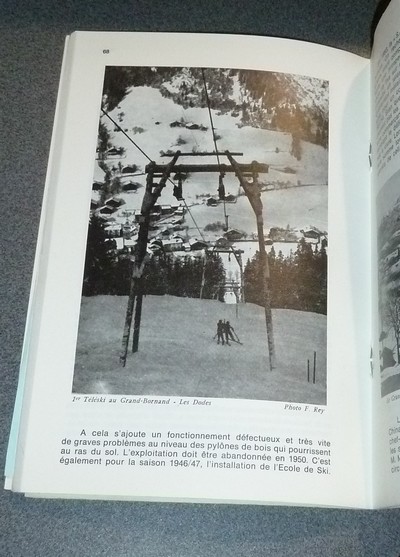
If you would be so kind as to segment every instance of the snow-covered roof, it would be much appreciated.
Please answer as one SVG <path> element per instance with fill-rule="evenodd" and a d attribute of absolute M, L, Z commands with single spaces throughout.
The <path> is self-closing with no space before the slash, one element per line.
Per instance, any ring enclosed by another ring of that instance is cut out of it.
<path fill-rule="evenodd" d="M 120 237 L 116 237 L 118 238 L 114 238 L 115 243 L 116 241 L 116 246 L 117 250 L 122 250 L 124 246 L 124 239 Z"/>
<path fill-rule="evenodd" d="M 104 181 L 105 171 L 96 163 L 94 167 L 94 170 L 93 179 L 96 183 L 97 182 L 103 183 Z"/>
<path fill-rule="evenodd" d="M 112 223 L 108 225 L 104 228 L 107 231 L 120 231 L 121 229 L 121 225 L 116 223 Z"/>

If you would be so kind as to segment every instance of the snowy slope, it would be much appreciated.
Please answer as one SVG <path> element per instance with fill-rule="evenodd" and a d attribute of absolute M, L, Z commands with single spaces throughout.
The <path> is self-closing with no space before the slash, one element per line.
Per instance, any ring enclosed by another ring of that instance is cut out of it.
<path fill-rule="evenodd" d="M 119 358 L 127 297 L 97 296 L 90 298 L 83 298 L 75 368 L 74 392 L 182 396 L 203 396 L 219 398 L 240 398 L 303 402 L 321 404 L 326 404 L 326 316 L 290 310 L 273 310 L 273 317 L 277 362 L 277 368 L 271 371 L 268 362 L 264 309 L 252 304 L 229 305 L 217 301 L 161 296 L 147 296 L 144 300 L 139 352 L 135 354 L 129 353 L 126 368 L 119 367 Z M 243 344 L 233 343 L 229 346 L 218 345 L 214 337 L 218 319 L 229 319 Z M 316 383 L 307 382 L 307 359 L 313 365 L 314 350 L 317 354 Z"/>
<path fill-rule="evenodd" d="M 241 118 L 212 111 L 216 132 L 221 138 L 217 141 L 218 149 L 243 152 L 244 157 L 237 157 L 238 162 L 249 163 L 254 160 L 271 165 L 269 173 L 259 177 L 260 181 L 282 181 L 294 184 L 301 183 L 309 186 L 269 192 L 263 192 L 265 227 L 289 225 L 300 228 L 306 228 L 312 225 L 327 231 L 327 189 L 328 153 L 323 147 L 303 142 L 303 156 L 299 162 L 290 154 L 291 134 L 246 126 L 238 127 Z M 171 159 L 160 157 L 160 151 L 213 151 L 214 147 L 207 109 L 195 107 L 185 108 L 162 96 L 158 89 L 143 86 L 132 88 L 126 97 L 110 115 L 151 159 L 164 165 Z M 195 196 L 208 194 L 217 196 L 218 178 L 216 174 L 193 174 L 184 182 L 184 196 L 189 206 L 196 204 L 193 214 L 201 229 L 209 222 L 223 219 L 223 205 L 214 208 L 205 207 L 202 200 Z M 121 162 L 125 165 L 136 164 L 143 173 L 148 161 L 121 131 L 114 131 L 114 125 L 104 116 L 103 121 L 110 131 L 113 145 L 126 148 L 126 154 Z M 230 205 L 226 211 L 231 215 L 230 226 L 242 229 L 248 233 L 256 231 L 254 216 L 246 198 L 241 196 L 236 205 Z M 123 210 L 140 210 L 143 192 L 143 188 L 136 194 L 122 194 L 126 202 Z M 237 195 L 239 188 L 238 181 L 232 172 L 225 177 L 226 194 Z M 170 122 L 181 120 L 208 127 L 207 131 L 186 129 L 181 127 L 170 127 Z M 172 185 L 168 184 L 160 199 L 161 203 L 168 204 L 176 201 L 172 194 Z M 198 163 L 199 159 L 188 156 L 177 162 Z M 201 163 L 216 163 L 216 157 L 201 157 Z M 145 185 L 145 176 L 138 176 L 133 179 Z M 110 167 L 116 166 L 115 158 L 107 161 Z M 188 215 L 187 224 L 194 227 Z M 225 157 L 220 162 L 227 162 Z"/>

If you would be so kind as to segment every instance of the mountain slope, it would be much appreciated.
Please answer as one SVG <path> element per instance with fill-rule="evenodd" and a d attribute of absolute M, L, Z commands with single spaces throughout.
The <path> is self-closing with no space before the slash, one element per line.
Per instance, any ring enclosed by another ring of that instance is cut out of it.
<path fill-rule="evenodd" d="M 273 315 L 277 368 L 269 371 L 264 310 L 252 304 L 229 305 L 217 301 L 161 296 L 147 296 L 144 300 L 139 352 L 135 354 L 129 353 L 126 368 L 119 367 L 119 357 L 127 299 L 123 297 L 99 296 L 90 298 L 83 298 L 75 367 L 74 392 L 93 393 L 240 398 L 303 402 L 319 404 L 326 404 L 326 316 L 290 310 L 274 310 Z M 243 344 L 218 345 L 214 337 L 218 318 L 230 321 Z M 317 354 L 316 383 L 307 382 L 307 359 L 309 359 L 312 373 L 314 350 Z"/>

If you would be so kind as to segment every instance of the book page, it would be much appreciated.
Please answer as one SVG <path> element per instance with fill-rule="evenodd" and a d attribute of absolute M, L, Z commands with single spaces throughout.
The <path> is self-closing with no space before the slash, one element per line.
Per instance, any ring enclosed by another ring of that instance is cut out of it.
<path fill-rule="evenodd" d="M 62 96 L 64 117 L 56 136 L 58 157 L 48 187 L 50 201 L 44 214 L 46 231 L 40 250 L 38 283 L 27 367 L 28 375 L 12 489 L 33 495 L 354 506 L 370 507 L 368 382 L 370 322 L 365 300 L 370 295 L 368 278 L 359 282 L 360 269 L 369 278 L 369 178 L 368 159 L 369 61 L 336 50 L 284 40 L 234 36 L 157 34 L 75 33 L 68 43 L 69 80 Z"/>
<path fill-rule="evenodd" d="M 399 479 L 400 475 L 400 391 L 399 283 L 400 189 L 400 116 L 399 112 L 400 38 L 400 8 L 398 2 L 392 2 L 383 16 L 376 31 L 371 66 L 372 70 L 373 132 L 373 184 L 372 197 L 374 229 L 373 249 L 374 273 L 374 287 L 373 314 L 375 349 L 374 374 L 375 378 L 373 395 L 375 436 L 373 449 L 375 464 L 375 498 L 377 506 L 398 505 L 400 501 Z"/>

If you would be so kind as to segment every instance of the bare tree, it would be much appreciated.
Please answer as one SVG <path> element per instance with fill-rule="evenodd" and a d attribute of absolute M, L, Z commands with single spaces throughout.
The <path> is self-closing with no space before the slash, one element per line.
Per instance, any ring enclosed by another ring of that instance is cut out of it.
<path fill-rule="evenodd" d="M 396 341 L 397 362 L 400 363 L 400 298 L 395 291 L 388 295 L 385 306 L 385 320 L 393 329 Z"/>

